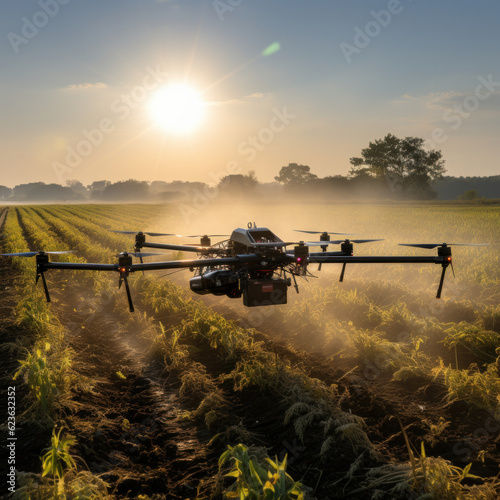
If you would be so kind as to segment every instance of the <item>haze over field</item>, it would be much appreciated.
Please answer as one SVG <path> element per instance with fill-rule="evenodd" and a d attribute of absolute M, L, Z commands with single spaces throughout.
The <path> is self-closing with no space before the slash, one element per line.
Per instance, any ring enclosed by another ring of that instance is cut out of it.
<path fill-rule="evenodd" d="M 493 0 L 422 2 L 396 0 L 346 2 L 321 0 L 309 3 L 292 0 L 268 3 L 263 0 L 235 2 L 222 1 L 132 0 L 97 1 L 25 0 L 3 3 L 0 17 L 2 80 L 2 186 L 38 181 L 62 183 L 73 178 L 88 184 L 101 179 L 184 180 L 214 183 L 224 175 L 254 171 L 261 182 L 270 182 L 280 167 L 295 162 L 309 165 L 321 177 L 349 172 L 349 160 L 371 141 L 391 133 L 401 137 L 412 136 L 426 138 L 427 144 L 442 150 L 449 176 L 498 174 L 498 155 L 500 75 L 497 62 L 499 4 Z"/>

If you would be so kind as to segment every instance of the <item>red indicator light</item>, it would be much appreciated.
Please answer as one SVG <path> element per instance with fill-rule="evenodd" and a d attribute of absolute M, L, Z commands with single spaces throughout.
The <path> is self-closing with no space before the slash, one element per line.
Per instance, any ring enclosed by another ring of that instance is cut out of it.
<path fill-rule="evenodd" d="M 302 262 L 302 258 L 300 257 L 297 258 L 297 263 L 301 263 Z"/>
<path fill-rule="evenodd" d="M 124 268 L 120 268 L 119 270 L 120 272 L 124 272 L 127 270 Z"/>
<path fill-rule="evenodd" d="M 448 261 L 451 262 L 451 257 L 448 257 Z"/>

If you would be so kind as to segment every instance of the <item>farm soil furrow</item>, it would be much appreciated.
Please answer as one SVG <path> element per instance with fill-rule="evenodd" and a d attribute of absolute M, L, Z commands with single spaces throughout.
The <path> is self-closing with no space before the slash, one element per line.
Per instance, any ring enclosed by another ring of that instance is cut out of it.
<path fill-rule="evenodd" d="M 207 436 L 198 437 L 197 427 L 182 419 L 183 407 L 176 394 L 176 390 L 168 386 L 161 377 L 161 368 L 145 358 L 146 344 L 133 346 L 126 338 L 139 332 L 128 332 L 117 315 L 96 306 L 88 291 L 77 287 L 67 297 L 59 294 L 57 314 L 68 329 L 71 347 L 78 353 L 75 359 L 79 372 L 95 382 L 92 392 L 79 393 L 77 398 L 79 409 L 73 414 L 68 414 L 65 420 L 74 435 L 78 436 L 78 451 L 92 470 L 113 486 L 110 492 L 118 498 L 136 498 L 138 494 L 169 494 L 171 498 L 189 498 L 201 479 L 215 472 L 207 469 L 208 453 L 203 443 Z"/>

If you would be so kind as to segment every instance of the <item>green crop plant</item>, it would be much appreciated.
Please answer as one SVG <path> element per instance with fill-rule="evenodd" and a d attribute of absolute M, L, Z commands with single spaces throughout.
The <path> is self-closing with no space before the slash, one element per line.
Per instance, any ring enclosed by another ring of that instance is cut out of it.
<path fill-rule="evenodd" d="M 22 375 L 28 386 L 35 403 L 35 412 L 39 412 L 46 417 L 50 417 L 54 410 L 54 405 L 56 401 L 60 401 L 63 397 L 67 396 L 69 387 L 76 382 L 74 374 L 72 370 L 72 359 L 73 353 L 71 349 L 61 347 L 55 352 L 49 342 L 45 342 L 43 348 L 36 347 L 32 352 L 27 351 L 26 356 L 23 360 L 18 360 L 21 366 L 12 377 L 15 380 Z M 85 379 L 79 381 L 83 384 Z"/>
<path fill-rule="evenodd" d="M 423 422 L 428 428 L 428 433 L 424 436 L 424 440 L 430 444 L 432 448 L 433 447 L 442 440 L 444 430 L 452 423 L 447 421 L 442 417 L 440 417 L 437 423 L 433 423 L 425 418 Z"/>
<path fill-rule="evenodd" d="M 48 414 L 52 412 L 54 398 L 58 394 L 58 389 L 55 380 L 54 374 L 48 365 L 46 356 L 39 348 L 33 353 L 27 353 L 26 359 L 18 361 L 22 366 L 14 375 L 13 379 L 16 380 L 21 374 L 25 375 L 27 384 L 32 394 L 39 405 L 43 413 Z"/>
<path fill-rule="evenodd" d="M 414 498 L 418 500 L 494 500 L 498 499 L 499 485 L 496 480 L 474 485 L 463 484 L 465 479 L 482 480 L 477 476 L 470 474 L 472 463 L 462 468 L 453 465 L 448 461 L 440 457 L 428 457 L 422 442 L 420 454 L 412 452 L 408 440 L 407 442 L 410 458 L 410 462 L 399 464 L 390 464 L 372 468 L 366 474 L 361 487 L 349 492 L 346 496 L 354 498 L 363 494 L 363 499 L 370 491 L 372 500 L 389 497 L 396 499 Z"/>
<path fill-rule="evenodd" d="M 479 326 L 470 324 L 463 321 L 457 324 L 454 324 L 445 330 L 446 337 L 443 342 L 445 346 L 455 349 L 460 346 L 466 349 L 482 356 L 487 360 L 491 360 L 496 358 L 495 354 L 495 350 L 500 343 L 500 334 L 494 331 L 485 330 Z"/>
<path fill-rule="evenodd" d="M 236 325 L 232 322 L 204 307 L 195 309 L 192 319 L 183 321 L 182 325 L 183 333 L 188 337 L 201 339 L 207 342 L 212 349 L 224 349 L 227 358 L 231 358 L 235 356 L 236 352 L 245 348 L 249 343 L 248 333 Z"/>
<path fill-rule="evenodd" d="M 247 447 L 240 443 L 233 447 L 229 446 L 219 459 L 219 471 L 229 460 L 233 462 L 231 470 L 225 475 L 236 480 L 224 493 L 224 498 L 238 498 L 248 500 L 302 500 L 304 496 L 302 484 L 293 480 L 290 475 L 286 473 L 287 457 L 280 463 L 267 458 L 263 461 L 252 455 Z"/>
<path fill-rule="evenodd" d="M 170 369 L 179 369 L 187 364 L 188 362 L 190 352 L 195 348 L 181 342 L 182 332 L 176 328 L 172 329 L 168 335 L 161 323 L 160 324 L 161 332 L 158 336 L 156 341 L 161 343 L 164 356 L 165 365 Z"/>
<path fill-rule="evenodd" d="M 107 493 L 108 485 L 101 479 L 88 471 L 77 471 L 76 457 L 72 454 L 70 449 L 76 442 L 73 436 L 61 436 L 62 428 L 57 433 L 54 427 L 51 439 L 51 446 L 45 449 L 45 453 L 41 456 L 42 468 L 41 475 L 19 472 L 18 477 L 18 488 L 13 496 L 13 500 L 109 500 L 113 499 Z M 50 478 L 49 484 L 44 478 Z"/>
<path fill-rule="evenodd" d="M 181 288 L 170 282 L 166 281 L 159 282 L 156 278 L 149 276 L 141 276 L 137 281 L 136 285 L 141 291 L 141 297 L 143 305 L 147 307 L 151 307 L 156 314 L 167 312 L 175 314 L 190 307 L 192 303 L 190 298 L 186 297 L 185 293 Z"/>
<path fill-rule="evenodd" d="M 45 298 L 38 293 L 33 293 L 33 289 L 31 285 L 28 285 L 23 291 L 25 294 L 17 304 L 15 313 L 16 317 L 16 323 L 33 334 L 46 335 L 50 329 L 51 315 L 45 302 Z"/>
<path fill-rule="evenodd" d="M 76 463 L 69 451 L 70 447 L 77 441 L 71 436 L 61 438 L 62 428 L 57 434 L 54 428 L 51 439 L 51 446 L 47 449 L 45 454 L 41 457 L 42 463 L 42 477 L 47 476 L 51 476 L 53 481 L 54 494 L 54 498 L 65 498 L 64 492 L 64 469 L 76 469 Z"/>
<path fill-rule="evenodd" d="M 497 415 L 500 410 L 500 378 L 498 374 L 496 363 L 492 363 L 487 366 L 486 370 L 482 372 L 477 367 L 472 366 L 467 370 L 459 370 L 445 366 L 442 360 L 440 360 L 440 365 L 433 370 L 435 380 L 444 385 L 448 391 L 447 397 L 450 401 L 456 399 L 465 401 L 470 404 L 479 408 L 492 411 Z"/>
<path fill-rule="evenodd" d="M 487 306 L 484 310 L 477 313 L 477 316 L 483 327 L 487 330 L 492 330 L 500 334 L 500 305 L 495 306 Z"/>

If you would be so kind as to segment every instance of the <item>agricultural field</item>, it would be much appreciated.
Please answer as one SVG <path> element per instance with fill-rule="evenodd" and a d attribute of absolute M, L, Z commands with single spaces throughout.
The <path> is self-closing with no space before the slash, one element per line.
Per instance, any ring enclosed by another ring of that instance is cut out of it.
<path fill-rule="evenodd" d="M 180 233 L 227 233 L 254 220 L 288 241 L 304 238 L 293 229 L 354 233 L 384 240 L 354 247 L 357 255 L 428 255 L 429 251 L 396 245 L 400 243 L 490 243 L 485 247 L 453 247 L 454 278 L 448 271 L 441 300 L 435 298 L 441 267 L 430 265 L 347 265 L 345 281 L 339 284 L 340 265 L 309 266 L 315 277 L 299 283 L 299 294 L 290 288 L 288 305 L 248 308 L 232 298 L 196 296 L 188 290 L 189 271 L 137 273 L 130 279 L 136 312 L 129 313 L 124 289 L 118 290 L 117 277 L 91 271 L 47 272 L 52 303 L 46 304 L 41 282 L 36 287 L 34 258 L 0 258 L 2 400 L 15 393 L 15 431 L 6 419 L 2 430 L 15 433 L 15 446 L 4 450 L 15 460 L 17 490 L 12 498 L 195 499 L 225 498 L 280 499 L 498 499 L 500 492 L 500 218 L 500 207 L 464 205 L 346 205 L 324 204 L 222 207 L 214 203 L 184 219 L 175 205 L 58 205 L 9 207 L 1 232 L 1 252 L 71 250 L 75 253 L 51 257 L 71 262 L 116 262 L 116 253 L 133 249 L 133 238 L 110 230 L 141 230 Z M 172 252 L 166 259 L 188 258 Z"/>

